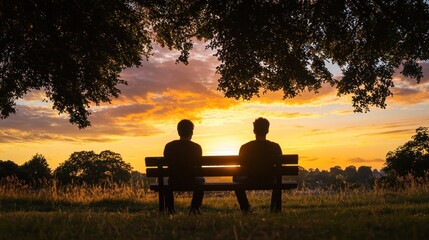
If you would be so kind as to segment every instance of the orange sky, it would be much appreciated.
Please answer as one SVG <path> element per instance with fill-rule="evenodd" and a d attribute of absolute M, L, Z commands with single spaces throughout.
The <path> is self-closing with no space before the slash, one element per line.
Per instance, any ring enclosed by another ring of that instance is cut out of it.
<path fill-rule="evenodd" d="M 155 47 L 155 55 L 141 67 L 124 70 L 121 76 L 128 81 L 128 86 L 121 86 L 122 95 L 109 105 L 91 107 L 92 114 L 90 118 L 93 126 L 82 130 L 68 123 L 67 116 L 57 114 L 52 108 L 50 103 L 41 102 L 44 96 L 42 92 L 32 92 L 23 99 L 18 101 L 18 112 L 5 120 L 0 120 L 0 160 L 12 160 L 19 164 L 29 160 L 34 154 L 39 153 L 46 157 L 51 168 L 55 168 L 75 151 L 92 150 L 98 153 L 103 150 L 111 150 L 118 153 L 138 171 L 144 171 L 144 157 L 162 155 L 163 148 L 166 143 L 177 138 L 176 125 L 179 120 L 186 118 L 193 120 L 195 124 L 193 140 L 201 144 L 204 155 L 237 154 L 240 145 L 254 138 L 252 131 L 252 121 L 258 117 L 266 117 L 271 123 L 268 139 L 279 143 L 284 153 L 297 153 L 300 157 L 300 165 L 306 168 L 326 169 L 336 165 L 344 167 L 352 165 L 359 166 L 364 165 L 379 169 L 383 166 L 386 154 L 410 139 L 417 127 L 429 125 L 429 63 L 423 63 L 425 76 L 421 83 L 417 84 L 396 74 L 395 79 L 394 97 L 388 99 L 387 109 L 373 109 L 368 113 L 354 113 L 349 96 L 337 97 L 335 89 L 325 86 L 319 94 L 307 93 L 294 99 L 282 100 L 282 93 L 271 93 L 249 101 L 226 99 L 221 93 L 216 91 L 218 77 L 215 73 L 215 68 L 218 63 L 211 53 L 205 50 L 203 44 L 197 42 L 188 65 L 175 64 L 177 53 Z M 336 75 L 341 74 L 334 66 L 331 71 Z"/>

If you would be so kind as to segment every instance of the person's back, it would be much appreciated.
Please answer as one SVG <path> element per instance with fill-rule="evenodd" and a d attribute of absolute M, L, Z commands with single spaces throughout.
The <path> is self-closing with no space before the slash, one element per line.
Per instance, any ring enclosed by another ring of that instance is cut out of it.
<path fill-rule="evenodd" d="M 167 161 L 170 170 L 171 176 L 169 180 L 169 184 L 189 184 L 195 182 L 195 178 L 193 170 L 201 164 L 202 149 L 200 145 L 189 140 L 174 140 L 166 145 L 164 151 L 164 155 Z M 180 175 L 180 177 L 176 176 Z"/>
<path fill-rule="evenodd" d="M 266 140 L 255 140 L 247 143 L 243 145 L 240 149 L 239 157 L 240 155 L 241 166 L 244 170 L 245 174 L 248 178 L 249 181 L 261 182 L 262 181 L 272 181 L 273 179 L 272 173 L 273 173 L 275 161 L 278 156 L 282 154 L 280 146 L 276 143 Z"/>

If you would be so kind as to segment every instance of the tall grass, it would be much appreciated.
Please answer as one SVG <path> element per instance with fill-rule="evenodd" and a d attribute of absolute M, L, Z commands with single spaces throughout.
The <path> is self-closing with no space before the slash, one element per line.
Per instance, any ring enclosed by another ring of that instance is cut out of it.
<path fill-rule="evenodd" d="M 129 200 L 145 198 L 149 194 L 144 182 L 136 182 L 132 184 L 126 183 L 121 184 L 106 182 L 102 184 L 93 185 L 81 184 L 71 184 L 63 186 L 55 179 L 49 180 L 44 180 L 43 182 L 39 183 L 37 189 L 16 178 L 10 177 L 0 181 L 0 195 L 9 198 L 31 198 L 56 201 L 85 202 L 102 200 L 107 199 L 122 199 Z"/>
<path fill-rule="evenodd" d="M 358 189 L 335 191 L 316 189 L 308 189 L 283 192 L 283 213 L 269 214 L 270 191 L 249 191 L 249 199 L 256 214 L 244 215 L 240 212 L 234 194 L 230 192 L 219 192 L 207 193 L 202 206 L 203 215 L 198 216 L 188 215 L 187 211 L 191 198 L 191 193 L 176 194 L 177 215 L 158 214 L 156 193 L 145 190 L 143 183 L 134 185 L 128 184 L 77 185 L 61 186 L 55 181 L 47 181 L 38 189 L 34 189 L 14 179 L 9 179 L 0 183 L 0 239 L 179 239 L 399 239 L 429 239 L 429 185 L 422 182 L 409 182 L 408 187 L 394 190 L 378 186 L 371 190 Z"/>

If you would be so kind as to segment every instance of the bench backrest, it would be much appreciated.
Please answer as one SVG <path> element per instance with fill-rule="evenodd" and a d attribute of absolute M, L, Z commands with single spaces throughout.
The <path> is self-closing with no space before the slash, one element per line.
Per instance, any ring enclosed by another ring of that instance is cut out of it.
<path fill-rule="evenodd" d="M 232 176 L 243 175 L 242 170 L 240 168 L 238 156 L 203 156 L 201 162 L 202 168 L 195 171 L 195 176 Z M 277 165 L 273 174 L 275 176 L 294 176 L 298 175 L 298 154 L 288 154 L 280 156 L 277 160 Z M 146 173 L 148 177 L 168 177 L 169 173 L 166 160 L 162 157 L 145 157 L 146 169 Z"/>

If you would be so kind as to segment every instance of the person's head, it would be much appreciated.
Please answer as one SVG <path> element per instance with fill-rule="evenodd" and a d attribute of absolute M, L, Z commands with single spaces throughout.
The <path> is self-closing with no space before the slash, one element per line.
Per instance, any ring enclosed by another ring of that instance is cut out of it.
<path fill-rule="evenodd" d="M 264 118 L 260 117 L 261 118 L 257 118 L 253 123 L 253 132 L 258 136 L 264 136 L 268 134 L 269 130 L 269 126 L 270 124 L 268 120 Z"/>
<path fill-rule="evenodd" d="M 188 138 L 192 137 L 193 133 L 194 125 L 191 121 L 187 119 L 183 119 L 178 123 L 177 128 L 178 133 L 181 138 Z"/>

